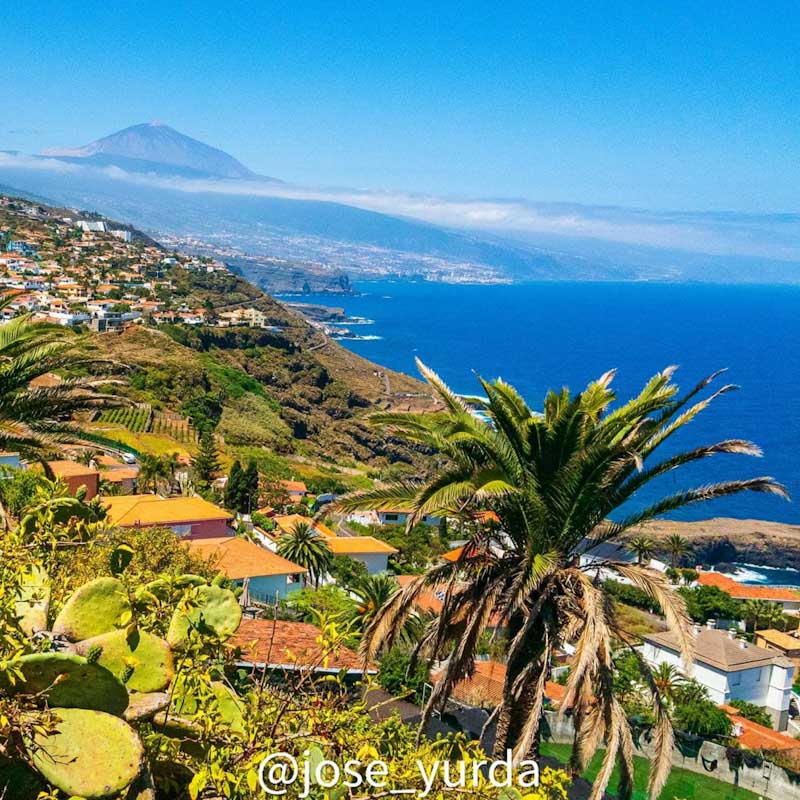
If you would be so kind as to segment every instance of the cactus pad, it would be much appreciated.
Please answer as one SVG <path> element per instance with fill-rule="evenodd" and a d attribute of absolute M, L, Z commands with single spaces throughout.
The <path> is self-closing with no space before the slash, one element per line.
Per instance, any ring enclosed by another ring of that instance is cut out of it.
<path fill-rule="evenodd" d="M 156 692 L 165 688 L 171 681 L 174 673 L 172 654 L 166 641 L 152 634 L 138 630 L 131 632 L 121 629 L 90 638 L 76 644 L 74 650 L 85 657 L 96 648 L 102 649 L 97 662 L 112 672 L 116 677 L 124 682 L 128 690 L 134 692 Z"/>
<path fill-rule="evenodd" d="M 120 718 L 97 711 L 71 708 L 56 710 L 57 721 L 54 734 L 36 734 L 33 741 L 26 744 L 34 766 L 50 783 L 70 796 L 78 796 L 89 800 L 116 794 L 126 788 L 139 774 L 143 757 L 143 747 L 136 733 Z"/>
<path fill-rule="evenodd" d="M 131 611 L 125 587 L 118 579 L 105 577 L 93 580 L 83 585 L 75 592 L 69 598 L 53 624 L 53 633 L 63 635 L 70 641 L 77 642 L 115 630 L 119 626 L 124 614 Z"/>
<path fill-rule="evenodd" d="M 167 640 L 172 647 L 180 649 L 188 638 L 190 628 L 195 628 L 202 633 L 207 633 L 222 639 L 228 638 L 237 630 L 241 620 L 241 609 L 233 592 L 214 585 L 204 585 L 196 589 L 196 605 L 186 612 L 176 608 L 167 635 Z"/>
<path fill-rule="evenodd" d="M 91 663 L 81 656 L 67 653 L 38 653 L 21 657 L 19 663 L 24 679 L 9 687 L 0 687 L 16 693 L 37 694 L 45 692 L 48 705 L 55 708 L 80 708 L 101 711 L 120 716 L 128 706 L 128 694 L 124 685 L 106 668 L 98 664 Z"/>
<path fill-rule="evenodd" d="M 129 697 L 129 704 L 123 715 L 124 719 L 129 722 L 139 721 L 151 719 L 160 712 L 166 709 L 170 701 L 170 695 L 166 692 L 152 692 L 148 693 L 132 693 Z"/>
<path fill-rule="evenodd" d="M 29 636 L 39 631 L 47 630 L 47 619 L 50 602 L 50 592 L 49 579 L 46 571 L 35 565 L 31 565 L 26 568 L 25 573 L 17 594 L 15 609 L 20 628 Z"/>

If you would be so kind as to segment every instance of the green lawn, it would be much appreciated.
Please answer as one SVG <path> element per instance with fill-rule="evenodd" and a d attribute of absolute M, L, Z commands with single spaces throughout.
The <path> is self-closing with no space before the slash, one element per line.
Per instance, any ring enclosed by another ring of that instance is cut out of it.
<path fill-rule="evenodd" d="M 758 795 L 748 790 L 715 780 L 711 777 L 674 767 L 661 796 L 664 800 L 672 800 L 676 798 L 688 800 L 758 800 Z M 646 788 L 648 773 L 648 762 L 646 758 L 635 757 L 635 783 L 634 800 L 647 800 Z M 541 755 L 554 757 L 565 764 L 568 760 L 572 745 L 543 742 L 541 746 Z M 584 776 L 588 781 L 593 780 L 600 768 L 604 753 L 600 752 L 595 755 Z M 609 785 L 609 794 L 614 794 L 618 779 L 618 773 L 616 768 Z"/>

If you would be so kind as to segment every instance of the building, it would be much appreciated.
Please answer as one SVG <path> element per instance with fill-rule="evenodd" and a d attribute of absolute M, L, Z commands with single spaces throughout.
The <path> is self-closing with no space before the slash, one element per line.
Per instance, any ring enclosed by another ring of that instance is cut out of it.
<path fill-rule="evenodd" d="M 322 632 L 312 624 L 289 621 L 248 619 L 244 618 L 234 636 L 227 643 L 237 651 L 237 663 L 248 668 L 287 671 L 311 671 L 318 673 L 338 674 L 343 671 L 354 678 L 359 678 L 366 674 L 375 675 L 378 668 L 369 664 L 365 671 L 363 659 L 347 647 L 341 646 L 328 650 L 321 641 Z"/>
<path fill-rule="evenodd" d="M 302 588 L 302 579 L 307 570 L 267 549 L 238 536 L 193 539 L 186 541 L 193 554 L 199 555 L 205 559 L 212 559 L 215 566 L 238 586 L 245 586 L 250 600 L 272 604 L 294 592 Z"/>
<path fill-rule="evenodd" d="M 383 526 L 406 525 L 411 512 L 410 508 L 401 510 L 396 509 L 394 510 L 380 510 L 375 512 L 378 520 L 378 524 Z M 419 522 L 431 526 L 438 526 L 440 523 L 440 517 L 431 515 L 423 515 Z"/>
<path fill-rule="evenodd" d="M 281 488 L 286 492 L 292 502 L 299 503 L 308 496 L 308 490 L 306 485 L 303 481 L 287 480 L 281 480 L 280 483 Z"/>
<path fill-rule="evenodd" d="M 773 752 L 778 751 L 796 751 L 800 756 L 800 741 L 789 736 L 749 720 L 742 716 L 738 709 L 723 704 L 722 709 L 726 712 L 733 726 L 732 733 L 741 747 L 750 750 Z"/>
<path fill-rule="evenodd" d="M 774 651 L 789 659 L 794 664 L 796 669 L 800 667 L 800 639 L 795 635 L 773 629 L 756 631 L 754 637 L 754 644 L 765 649 Z"/>
<path fill-rule="evenodd" d="M 95 469 L 73 461 L 65 460 L 48 461 L 47 464 L 54 476 L 66 485 L 70 494 L 75 496 L 80 488 L 86 487 L 85 501 L 89 501 L 99 494 L 99 479 L 100 473 Z"/>
<path fill-rule="evenodd" d="M 765 586 L 751 586 L 740 583 L 726 575 L 718 572 L 700 570 L 698 576 L 698 584 L 706 586 L 715 586 L 730 595 L 735 599 L 744 601 L 757 599 L 780 604 L 787 613 L 800 613 L 800 592 L 790 589 Z"/>
<path fill-rule="evenodd" d="M 0 451 L 0 469 L 4 468 L 9 469 L 20 469 L 21 467 L 20 455 L 18 452 Z"/>
<path fill-rule="evenodd" d="M 622 544 L 609 541 L 604 542 L 588 539 L 584 539 L 578 547 L 580 562 L 580 567 L 596 567 L 602 572 L 606 563 L 616 561 L 631 564 L 637 564 L 637 556 L 628 548 Z M 668 565 L 657 559 L 651 558 L 643 565 L 660 572 L 666 572 Z M 609 573 L 606 577 L 612 577 L 616 580 L 621 580 L 618 575 Z"/>
<path fill-rule="evenodd" d="M 104 503 L 108 510 L 108 518 L 111 523 L 120 527 L 168 527 L 180 536 L 189 538 L 212 537 L 220 537 L 232 535 L 229 524 L 233 518 L 229 512 L 199 497 L 184 497 L 164 498 L 157 495 L 124 495 L 105 498 Z"/>
<path fill-rule="evenodd" d="M 298 524 L 305 524 L 311 527 L 320 535 L 326 538 L 335 538 L 336 534 L 332 530 L 322 523 L 316 521 L 311 518 L 298 514 L 291 514 L 289 515 L 278 515 L 273 518 L 276 525 L 276 530 L 279 535 L 291 533 Z"/>
<path fill-rule="evenodd" d="M 694 626 L 695 650 L 692 677 L 707 689 L 711 701 L 721 706 L 737 699 L 744 700 L 765 708 L 772 718 L 777 730 L 782 731 L 787 727 L 794 669 L 792 662 L 774 651 L 753 645 L 736 638 L 735 632 Z M 645 634 L 644 658 L 655 667 L 665 662 L 682 671 L 683 665 L 677 640 L 671 632 Z"/>
<path fill-rule="evenodd" d="M 372 536 L 339 537 L 326 538 L 326 543 L 334 556 L 344 555 L 359 561 L 365 566 L 370 576 L 388 570 L 388 556 L 399 552 L 396 548 Z"/>
<path fill-rule="evenodd" d="M 6 248 L 8 252 L 17 253 L 24 256 L 31 257 L 35 256 L 37 253 L 37 248 L 33 245 L 27 242 L 18 240 L 13 240 L 8 242 Z"/>
<path fill-rule="evenodd" d="M 505 664 L 491 660 L 475 662 L 473 674 L 459 681 L 452 689 L 451 699 L 471 707 L 490 710 L 499 705 L 503 698 L 503 690 L 507 672 Z M 565 687 L 551 681 L 547 681 L 545 687 L 545 693 L 547 700 L 556 708 L 566 693 Z M 442 670 L 434 670 L 431 674 L 431 683 L 436 684 L 444 674 Z"/>
<path fill-rule="evenodd" d="M 138 486 L 138 479 L 139 469 L 136 467 L 131 467 L 123 464 L 122 466 L 103 470 L 99 473 L 100 481 L 119 487 L 118 491 L 127 495 L 136 494 Z"/>

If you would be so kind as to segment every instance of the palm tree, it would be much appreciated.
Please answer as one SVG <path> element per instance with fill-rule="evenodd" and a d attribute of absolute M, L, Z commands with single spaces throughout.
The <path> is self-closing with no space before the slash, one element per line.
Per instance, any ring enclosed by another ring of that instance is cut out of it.
<path fill-rule="evenodd" d="M 674 534 L 669 536 L 666 542 L 666 548 L 670 555 L 672 568 L 677 568 L 683 558 L 689 551 L 689 547 L 688 542 L 685 538 L 678 534 Z"/>
<path fill-rule="evenodd" d="M 682 687 L 686 680 L 676 667 L 667 663 L 660 663 L 653 671 L 652 678 L 653 684 L 656 688 L 657 692 L 666 700 L 674 702 L 679 688 Z"/>
<path fill-rule="evenodd" d="M 71 420 L 73 414 L 100 406 L 123 405 L 128 401 L 116 396 L 97 392 L 98 384 L 109 384 L 108 379 L 68 378 L 44 381 L 38 380 L 51 373 L 57 373 L 98 362 L 82 357 L 75 348 L 77 339 L 60 326 L 33 322 L 29 314 L 11 320 L 0 327 L 0 449 L 18 451 L 31 458 L 36 458 L 63 443 L 87 443 L 80 430 Z M 11 301 L 10 297 L 0 303 L 0 311 Z"/>
<path fill-rule="evenodd" d="M 655 548 L 655 544 L 652 539 L 645 536 L 637 536 L 629 542 L 628 549 L 636 555 L 638 565 L 643 565 L 645 561 L 649 563 L 653 555 Z"/>
<path fill-rule="evenodd" d="M 138 479 L 144 488 L 150 487 L 155 494 L 158 490 L 160 483 L 168 481 L 170 477 L 169 464 L 165 459 L 159 456 L 150 454 L 142 454 L 139 459 L 139 468 Z"/>
<path fill-rule="evenodd" d="M 613 692 L 614 641 L 633 643 L 633 637 L 622 628 L 613 602 L 596 578 L 597 566 L 582 568 L 578 552 L 587 546 L 616 539 L 649 520 L 693 503 L 750 491 L 786 495 L 786 489 L 769 477 L 724 482 L 678 492 L 632 511 L 626 501 L 654 479 L 683 465 L 723 453 L 760 454 L 756 445 L 731 439 L 671 455 L 653 464 L 653 454 L 731 385 L 704 399 L 693 401 L 718 375 L 709 376 L 682 398 L 672 380 L 674 367 L 655 375 L 635 398 L 612 410 L 611 371 L 574 396 L 566 389 L 546 394 L 543 413 L 534 413 L 516 391 L 503 381 L 481 382 L 486 398 L 479 416 L 434 373 L 418 362 L 443 410 L 421 414 L 383 413 L 374 418 L 386 431 L 438 452 L 446 464 L 428 480 L 408 480 L 350 495 L 339 502 L 340 510 L 411 508 L 407 523 L 411 529 L 425 513 L 464 519 L 487 507 L 500 518 L 501 535 L 479 528 L 472 533 L 460 559 L 432 567 L 393 596 L 373 618 L 362 640 L 362 655 L 369 659 L 396 640 L 421 591 L 445 583 L 440 616 L 429 628 L 419 652 L 428 657 L 447 658 L 446 666 L 424 709 L 423 724 L 448 697 L 454 686 L 474 669 L 476 650 L 491 619 L 504 622 L 509 642 L 503 698 L 495 710 L 497 754 L 511 747 L 518 762 L 537 747 L 550 662 L 556 650 L 569 643 L 577 649 L 561 707 L 572 709 L 576 730 L 571 767 L 581 772 L 604 737 L 607 750 L 590 799 L 600 799 L 619 756 L 622 797 L 632 791 L 632 734 L 624 710 Z M 685 660 L 691 660 L 693 640 L 683 598 L 671 590 L 664 575 L 626 562 L 608 561 L 603 566 L 646 592 L 660 604 Z M 673 733 L 666 702 L 653 690 L 656 754 L 650 773 L 649 792 L 657 796 L 669 772 Z"/>
<path fill-rule="evenodd" d="M 284 558 L 303 567 L 308 570 L 310 582 L 318 589 L 321 578 L 329 571 L 332 561 L 332 554 L 324 538 L 309 523 L 297 522 L 289 532 L 280 537 L 277 547 L 277 553 Z"/>
<path fill-rule="evenodd" d="M 352 594 L 356 597 L 357 603 L 356 618 L 362 629 L 367 626 L 379 609 L 385 605 L 399 589 L 399 585 L 393 576 L 385 573 L 374 575 L 367 575 L 359 577 L 349 588 Z"/>
<path fill-rule="evenodd" d="M 780 627 L 784 631 L 786 623 L 783 608 L 779 603 L 770 602 L 768 603 L 762 618 L 766 626 L 772 628 L 776 628 Z"/>
<path fill-rule="evenodd" d="M 770 604 L 763 600 L 756 599 L 746 601 L 743 605 L 743 614 L 747 625 L 752 624 L 752 630 L 754 631 L 760 627 L 760 622 L 768 614 L 768 608 Z"/>

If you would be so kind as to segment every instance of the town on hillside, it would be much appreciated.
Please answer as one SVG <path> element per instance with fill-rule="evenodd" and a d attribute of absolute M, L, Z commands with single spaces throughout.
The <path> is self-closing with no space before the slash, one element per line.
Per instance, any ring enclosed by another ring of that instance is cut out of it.
<path fill-rule="evenodd" d="M 504 605 L 507 578 L 520 564 L 520 519 L 507 499 L 525 495 L 494 467 L 464 474 L 468 461 L 493 446 L 512 406 L 519 415 L 522 401 L 502 382 L 489 387 L 499 407 L 479 412 L 428 371 L 429 396 L 403 376 L 364 372 L 364 365 L 343 361 L 359 392 L 346 388 L 323 364 L 286 360 L 328 346 L 314 327 L 302 345 L 279 337 L 294 319 L 236 277 L 234 298 L 219 289 L 235 278 L 222 261 L 168 251 L 136 230 L 90 214 L 3 196 L 0 200 L 0 274 L 4 331 L 20 340 L 5 346 L 8 389 L 0 461 L 0 499 L 5 527 L 0 577 L 15 581 L 0 633 L 13 643 L 13 682 L 0 670 L 0 729 L 25 730 L 25 714 L 58 709 L 110 716 L 124 728 L 131 763 L 101 780 L 118 788 L 109 794 L 89 781 L 86 758 L 103 759 L 71 741 L 69 766 L 53 765 L 27 744 L 34 737 L 50 743 L 47 725 L 15 739 L 13 759 L 0 748 L 0 782 L 8 759 L 34 781 L 80 797 L 119 796 L 144 775 L 155 786 L 210 787 L 208 797 L 248 797 L 228 767 L 253 756 L 242 743 L 278 726 L 285 709 L 297 704 L 275 743 L 301 735 L 311 707 L 320 711 L 322 738 L 339 724 L 360 730 L 368 749 L 372 729 L 397 737 L 409 759 L 419 746 L 472 748 L 468 753 L 533 751 L 556 764 L 537 800 L 588 796 L 590 763 L 569 772 L 570 750 L 601 713 L 609 752 L 618 726 L 640 771 L 666 758 L 673 770 L 659 779 L 677 797 L 686 784 L 776 798 L 796 796 L 800 758 L 800 591 L 747 585 L 694 559 L 691 544 L 678 534 L 656 542 L 643 524 L 604 539 L 603 520 L 588 515 L 585 530 L 560 553 L 535 552 L 522 587 L 558 576 L 561 599 L 538 621 L 537 602 Z M 171 756 L 169 775 L 141 769 L 147 746 Z M 90 337 L 93 350 L 72 352 L 58 325 Z M 380 410 L 392 429 L 381 438 L 357 414 Z M 533 664 L 540 670 L 524 702 L 513 694 Z M 574 406 L 549 400 L 545 415 L 529 415 L 529 427 Z M 44 336 L 34 367 L 27 363 L 24 346 Z M 132 369 L 102 374 L 120 353 Z M 179 665 L 194 658 L 204 672 L 178 675 Z M 346 749 L 348 736 L 337 729 L 325 741 Z M 125 393 L 130 387 L 159 403 L 158 407 Z M 757 478 L 760 492 L 782 488 Z M 606 391 L 607 375 L 586 396 Z M 420 726 L 427 745 L 411 744 Z"/>

